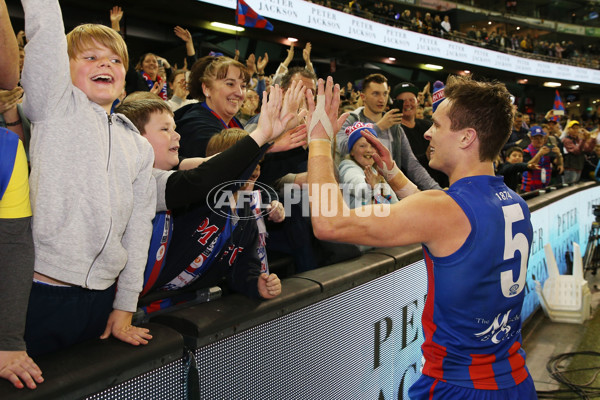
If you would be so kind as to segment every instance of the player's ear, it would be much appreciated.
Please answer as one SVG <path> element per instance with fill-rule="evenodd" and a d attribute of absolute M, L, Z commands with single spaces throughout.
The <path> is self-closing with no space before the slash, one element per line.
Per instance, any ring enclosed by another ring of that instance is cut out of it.
<path fill-rule="evenodd" d="M 474 143 L 478 136 L 476 130 L 472 128 L 466 128 L 462 130 L 461 129 L 460 143 L 460 147 L 462 148 L 466 148 L 470 147 Z"/>

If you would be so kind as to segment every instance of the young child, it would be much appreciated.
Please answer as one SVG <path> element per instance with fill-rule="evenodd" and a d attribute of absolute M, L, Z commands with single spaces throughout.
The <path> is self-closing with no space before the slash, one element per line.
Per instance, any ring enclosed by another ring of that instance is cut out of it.
<path fill-rule="evenodd" d="M 158 187 L 158 203 L 142 295 L 157 289 L 179 289 L 189 286 L 198 278 L 197 286 L 206 287 L 221 283 L 221 278 L 229 275 L 232 281 L 236 271 L 242 270 L 242 282 L 230 284 L 234 289 L 256 297 L 271 298 L 281 293 L 281 284 L 276 274 L 258 273 L 249 277 L 249 271 L 255 273 L 260 260 L 256 263 L 256 246 L 253 242 L 259 238 L 254 219 L 237 222 L 245 227 L 232 231 L 233 224 L 229 218 L 217 215 L 206 203 L 206 198 L 211 189 L 223 182 L 239 179 L 252 173 L 252 184 L 258 176 L 258 162 L 269 146 L 263 146 L 273 125 L 273 119 L 280 116 L 269 111 L 277 106 L 277 99 L 271 96 L 267 105 L 265 96 L 261 118 L 255 131 L 250 135 L 240 130 L 227 130 L 211 139 L 213 157 L 190 170 L 184 170 L 196 165 L 203 159 L 191 158 L 181 161 L 178 156 L 179 136 L 176 131 L 172 112 L 166 102 L 154 100 L 139 100 L 123 104 L 117 109 L 133 121 L 141 133 L 152 145 L 155 154 L 154 173 Z M 153 312 L 189 298 L 190 292 L 156 302 L 144 308 L 146 312 Z M 278 221 L 283 220 L 283 207 L 279 204 L 273 204 L 269 218 Z M 232 263 L 231 267 L 223 268 L 219 261 L 226 258 L 234 261 L 239 254 L 241 262 Z M 244 246 L 235 246 L 237 232 L 243 232 Z M 282 132 L 273 130 L 275 136 Z M 252 283 L 247 287 L 248 280 Z"/>
<path fill-rule="evenodd" d="M 523 162 L 523 149 L 518 146 L 513 146 L 506 151 L 506 161 L 499 166 L 496 174 L 503 176 L 505 184 L 514 191 L 517 191 L 522 181 L 522 173 L 529 168 L 528 164 Z"/>
<path fill-rule="evenodd" d="M 110 114 L 111 106 L 123 90 L 128 58 L 126 46 L 119 34 L 106 26 L 91 24 L 78 26 L 65 37 L 60 8 L 56 0 L 22 0 L 28 43 L 21 82 L 27 94 L 23 107 L 33 124 L 30 154 L 32 167 L 30 181 L 35 253 L 34 280 L 29 302 L 25 338 L 30 354 L 37 355 L 58 350 L 87 339 L 113 336 L 132 345 L 146 344 L 152 337 L 147 329 L 131 326 L 131 320 L 142 285 L 156 202 L 156 185 L 152 176 L 153 152 L 148 142 L 138 134 L 132 123 L 122 115 Z"/>
<path fill-rule="evenodd" d="M 349 154 L 339 163 L 339 177 L 340 183 L 348 192 L 347 202 L 349 207 L 353 209 L 368 204 L 380 203 L 391 204 L 398 202 L 398 198 L 382 175 L 375 170 L 373 155 L 377 152 L 361 134 L 364 129 L 377 137 L 377 133 L 371 123 L 363 123 L 359 121 L 345 129 L 345 132 L 348 136 L 348 148 Z"/>

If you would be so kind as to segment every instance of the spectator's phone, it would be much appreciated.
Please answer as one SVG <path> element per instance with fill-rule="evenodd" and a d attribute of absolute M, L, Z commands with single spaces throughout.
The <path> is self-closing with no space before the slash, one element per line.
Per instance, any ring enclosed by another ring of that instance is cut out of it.
<path fill-rule="evenodd" d="M 392 107 L 394 109 L 398 109 L 401 113 L 403 110 L 404 100 L 398 99 L 396 100 L 394 100 Z"/>
<path fill-rule="evenodd" d="M 159 59 L 156 61 L 158 62 L 158 66 L 161 67 L 162 67 L 162 61 L 163 60 Z"/>

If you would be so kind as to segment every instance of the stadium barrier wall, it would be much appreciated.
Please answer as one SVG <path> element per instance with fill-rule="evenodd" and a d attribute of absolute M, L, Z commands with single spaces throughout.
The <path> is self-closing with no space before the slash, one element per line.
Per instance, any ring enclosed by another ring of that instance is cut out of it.
<path fill-rule="evenodd" d="M 282 295 L 270 301 L 253 300 L 237 294 L 160 315 L 144 325 L 151 329 L 154 339 L 146 346 L 134 347 L 113 339 L 86 342 L 62 352 L 37 359 L 46 381 L 35 390 L 16 390 L 8 381 L 0 381 L 0 399 L 272 399 L 407 399 L 406 391 L 418 376 L 421 363 L 420 346 L 423 340 L 420 320 L 425 300 L 426 276 L 421 247 L 413 246 L 373 249 L 358 258 L 295 275 L 282 281 Z M 547 276 L 542 245 L 551 242 L 561 273 L 567 272 L 573 240 L 585 249 L 593 215 L 593 205 L 600 204 L 600 186 L 590 182 L 548 191 L 528 199 L 534 232 L 529 262 L 525 302 L 522 317 L 526 322 L 539 307 L 533 280 L 544 281 Z"/>

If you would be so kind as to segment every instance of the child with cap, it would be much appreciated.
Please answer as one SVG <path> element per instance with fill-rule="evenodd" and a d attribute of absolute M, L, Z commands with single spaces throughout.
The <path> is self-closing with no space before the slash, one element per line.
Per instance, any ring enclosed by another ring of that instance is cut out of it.
<path fill-rule="evenodd" d="M 358 121 L 344 130 L 348 137 L 348 146 L 349 154 L 339 163 L 339 176 L 346 202 L 350 208 L 354 208 L 369 204 L 378 203 L 394 203 L 398 201 L 398 198 L 384 178 L 375 169 L 373 156 L 376 152 L 372 145 L 362 136 L 361 131 L 368 131 L 376 137 L 378 136 L 371 123 L 365 123 Z"/>
<path fill-rule="evenodd" d="M 521 189 L 522 192 L 528 192 L 546 187 L 549 184 L 552 173 L 552 159 L 561 154 L 557 147 L 550 145 L 546 145 L 547 137 L 546 132 L 538 125 L 531 127 L 529 134 L 531 142 L 523 152 L 523 161 L 527 163 L 531 166 L 539 166 L 539 169 L 528 170 L 523 173 Z"/>

